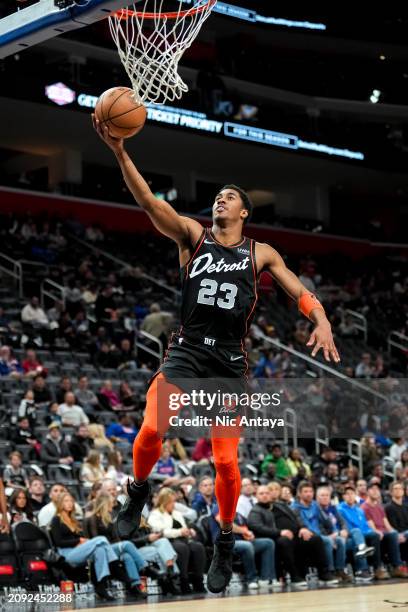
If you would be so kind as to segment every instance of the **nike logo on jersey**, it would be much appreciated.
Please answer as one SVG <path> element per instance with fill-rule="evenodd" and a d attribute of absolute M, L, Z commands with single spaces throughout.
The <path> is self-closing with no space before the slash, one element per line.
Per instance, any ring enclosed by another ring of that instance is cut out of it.
<path fill-rule="evenodd" d="M 190 279 L 205 272 L 210 273 L 216 272 L 216 273 L 233 271 L 238 270 L 246 270 L 249 266 L 249 257 L 245 257 L 239 263 L 226 264 L 224 258 L 222 258 L 215 263 L 213 263 L 213 257 L 211 253 L 207 253 L 200 256 L 195 259 L 190 272 Z"/>
<path fill-rule="evenodd" d="M 209 240 L 204 240 L 204 244 L 214 244 L 214 242 Z"/>
<path fill-rule="evenodd" d="M 230 359 L 232 361 L 236 361 L 240 359 L 242 359 L 245 357 L 242 355 L 238 356 L 231 356 Z"/>

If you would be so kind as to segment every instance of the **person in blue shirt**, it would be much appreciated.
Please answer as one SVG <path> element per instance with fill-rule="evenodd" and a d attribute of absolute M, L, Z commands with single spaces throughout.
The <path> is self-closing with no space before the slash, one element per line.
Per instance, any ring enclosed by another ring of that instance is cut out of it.
<path fill-rule="evenodd" d="M 197 512 L 197 516 L 211 516 L 214 510 L 218 508 L 214 490 L 214 482 L 211 476 L 203 476 L 198 483 L 198 490 L 195 494 L 191 503 L 191 507 Z"/>
<path fill-rule="evenodd" d="M 368 566 L 366 557 L 371 551 L 375 577 L 378 581 L 386 578 L 386 573 L 381 567 L 381 552 L 379 535 L 369 527 L 365 514 L 357 500 L 355 488 L 350 485 L 345 487 L 343 495 L 343 500 L 338 506 L 338 511 L 344 520 L 353 542 L 353 548 L 356 571 L 356 577 L 368 578 Z M 358 554 L 363 550 L 365 554 Z"/>
<path fill-rule="evenodd" d="M 129 414 L 125 413 L 119 415 L 119 423 L 113 422 L 107 427 L 106 434 L 107 438 L 116 438 L 119 440 L 127 441 L 132 445 L 138 431 L 134 426 L 133 422 Z"/>
<path fill-rule="evenodd" d="M 314 490 L 312 484 L 306 481 L 304 481 L 299 484 L 297 491 L 297 497 L 292 504 L 292 508 L 298 515 L 308 529 L 322 538 L 324 544 L 330 573 L 335 571 L 337 578 L 345 582 L 349 582 L 352 578 L 345 572 L 346 558 L 346 550 L 345 539 L 336 532 L 331 519 L 320 507 L 314 499 Z"/>

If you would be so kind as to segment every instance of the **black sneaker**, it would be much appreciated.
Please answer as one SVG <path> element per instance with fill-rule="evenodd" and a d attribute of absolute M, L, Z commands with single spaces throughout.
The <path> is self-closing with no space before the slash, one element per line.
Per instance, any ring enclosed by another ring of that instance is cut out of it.
<path fill-rule="evenodd" d="M 213 556 L 207 577 L 207 587 L 210 592 L 215 593 L 221 593 L 228 585 L 232 576 L 232 563 L 234 543 L 234 538 L 232 532 L 226 534 L 220 533 L 214 545 L 214 551 Z"/>
<path fill-rule="evenodd" d="M 141 513 L 150 493 L 150 486 L 147 480 L 140 485 L 137 485 L 128 481 L 127 488 L 128 498 L 118 513 L 115 524 L 116 533 L 121 540 L 128 540 L 132 539 L 132 534 L 140 527 Z"/>

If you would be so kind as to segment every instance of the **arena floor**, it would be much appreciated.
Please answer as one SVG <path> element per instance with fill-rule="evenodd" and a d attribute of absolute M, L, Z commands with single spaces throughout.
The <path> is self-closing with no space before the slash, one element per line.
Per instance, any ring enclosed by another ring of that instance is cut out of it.
<path fill-rule="evenodd" d="M 199 602 L 200 612 L 214 612 L 222 608 L 223 612 L 236 612 L 241 610 L 247 612 L 267 612 L 275 610 L 281 612 L 312 612 L 345 612 L 349 609 L 353 612 L 380 612 L 403 608 L 408 609 L 408 590 L 406 582 L 391 583 L 376 585 L 340 588 L 330 588 L 307 591 L 256 594 L 225 596 L 207 596 L 195 600 L 179 598 L 167 601 L 132 604 L 126 604 L 120 601 L 116 606 L 111 604 L 97 607 L 105 612 L 115 612 L 126 607 L 126 612 L 138 609 L 142 606 L 147 606 L 149 612 L 176 612 L 190 611 L 195 602 Z M 89 612 L 90 607 L 84 607 L 79 609 Z"/>

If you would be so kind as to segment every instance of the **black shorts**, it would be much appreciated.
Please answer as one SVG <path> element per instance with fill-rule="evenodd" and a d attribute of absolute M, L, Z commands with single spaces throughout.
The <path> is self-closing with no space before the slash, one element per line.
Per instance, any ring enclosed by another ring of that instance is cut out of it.
<path fill-rule="evenodd" d="M 215 405 L 211 410 L 211 414 L 227 413 L 232 417 L 243 413 L 239 399 L 247 390 L 247 356 L 240 345 L 228 346 L 205 346 L 202 341 L 196 341 L 173 333 L 165 359 L 158 372 L 162 372 L 167 382 L 173 384 L 185 393 L 203 392 L 217 398 Z M 204 403 L 195 407 L 196 414 L 208 414 L 208 406 Z M 167 392 L 165 384 L 160 386 L 164 397 Z"/>
<path fill-rule="evenodd" d="M 235 345 L 209 346 L 204 344 L 204 340 L 193 340 L 173 333 L 165 359 L 160 369 L 168 380 L 189 378 L 204 379 L 241 379 L 245 381 L 248 368 L 246 353 L 239 344 Z"/>

